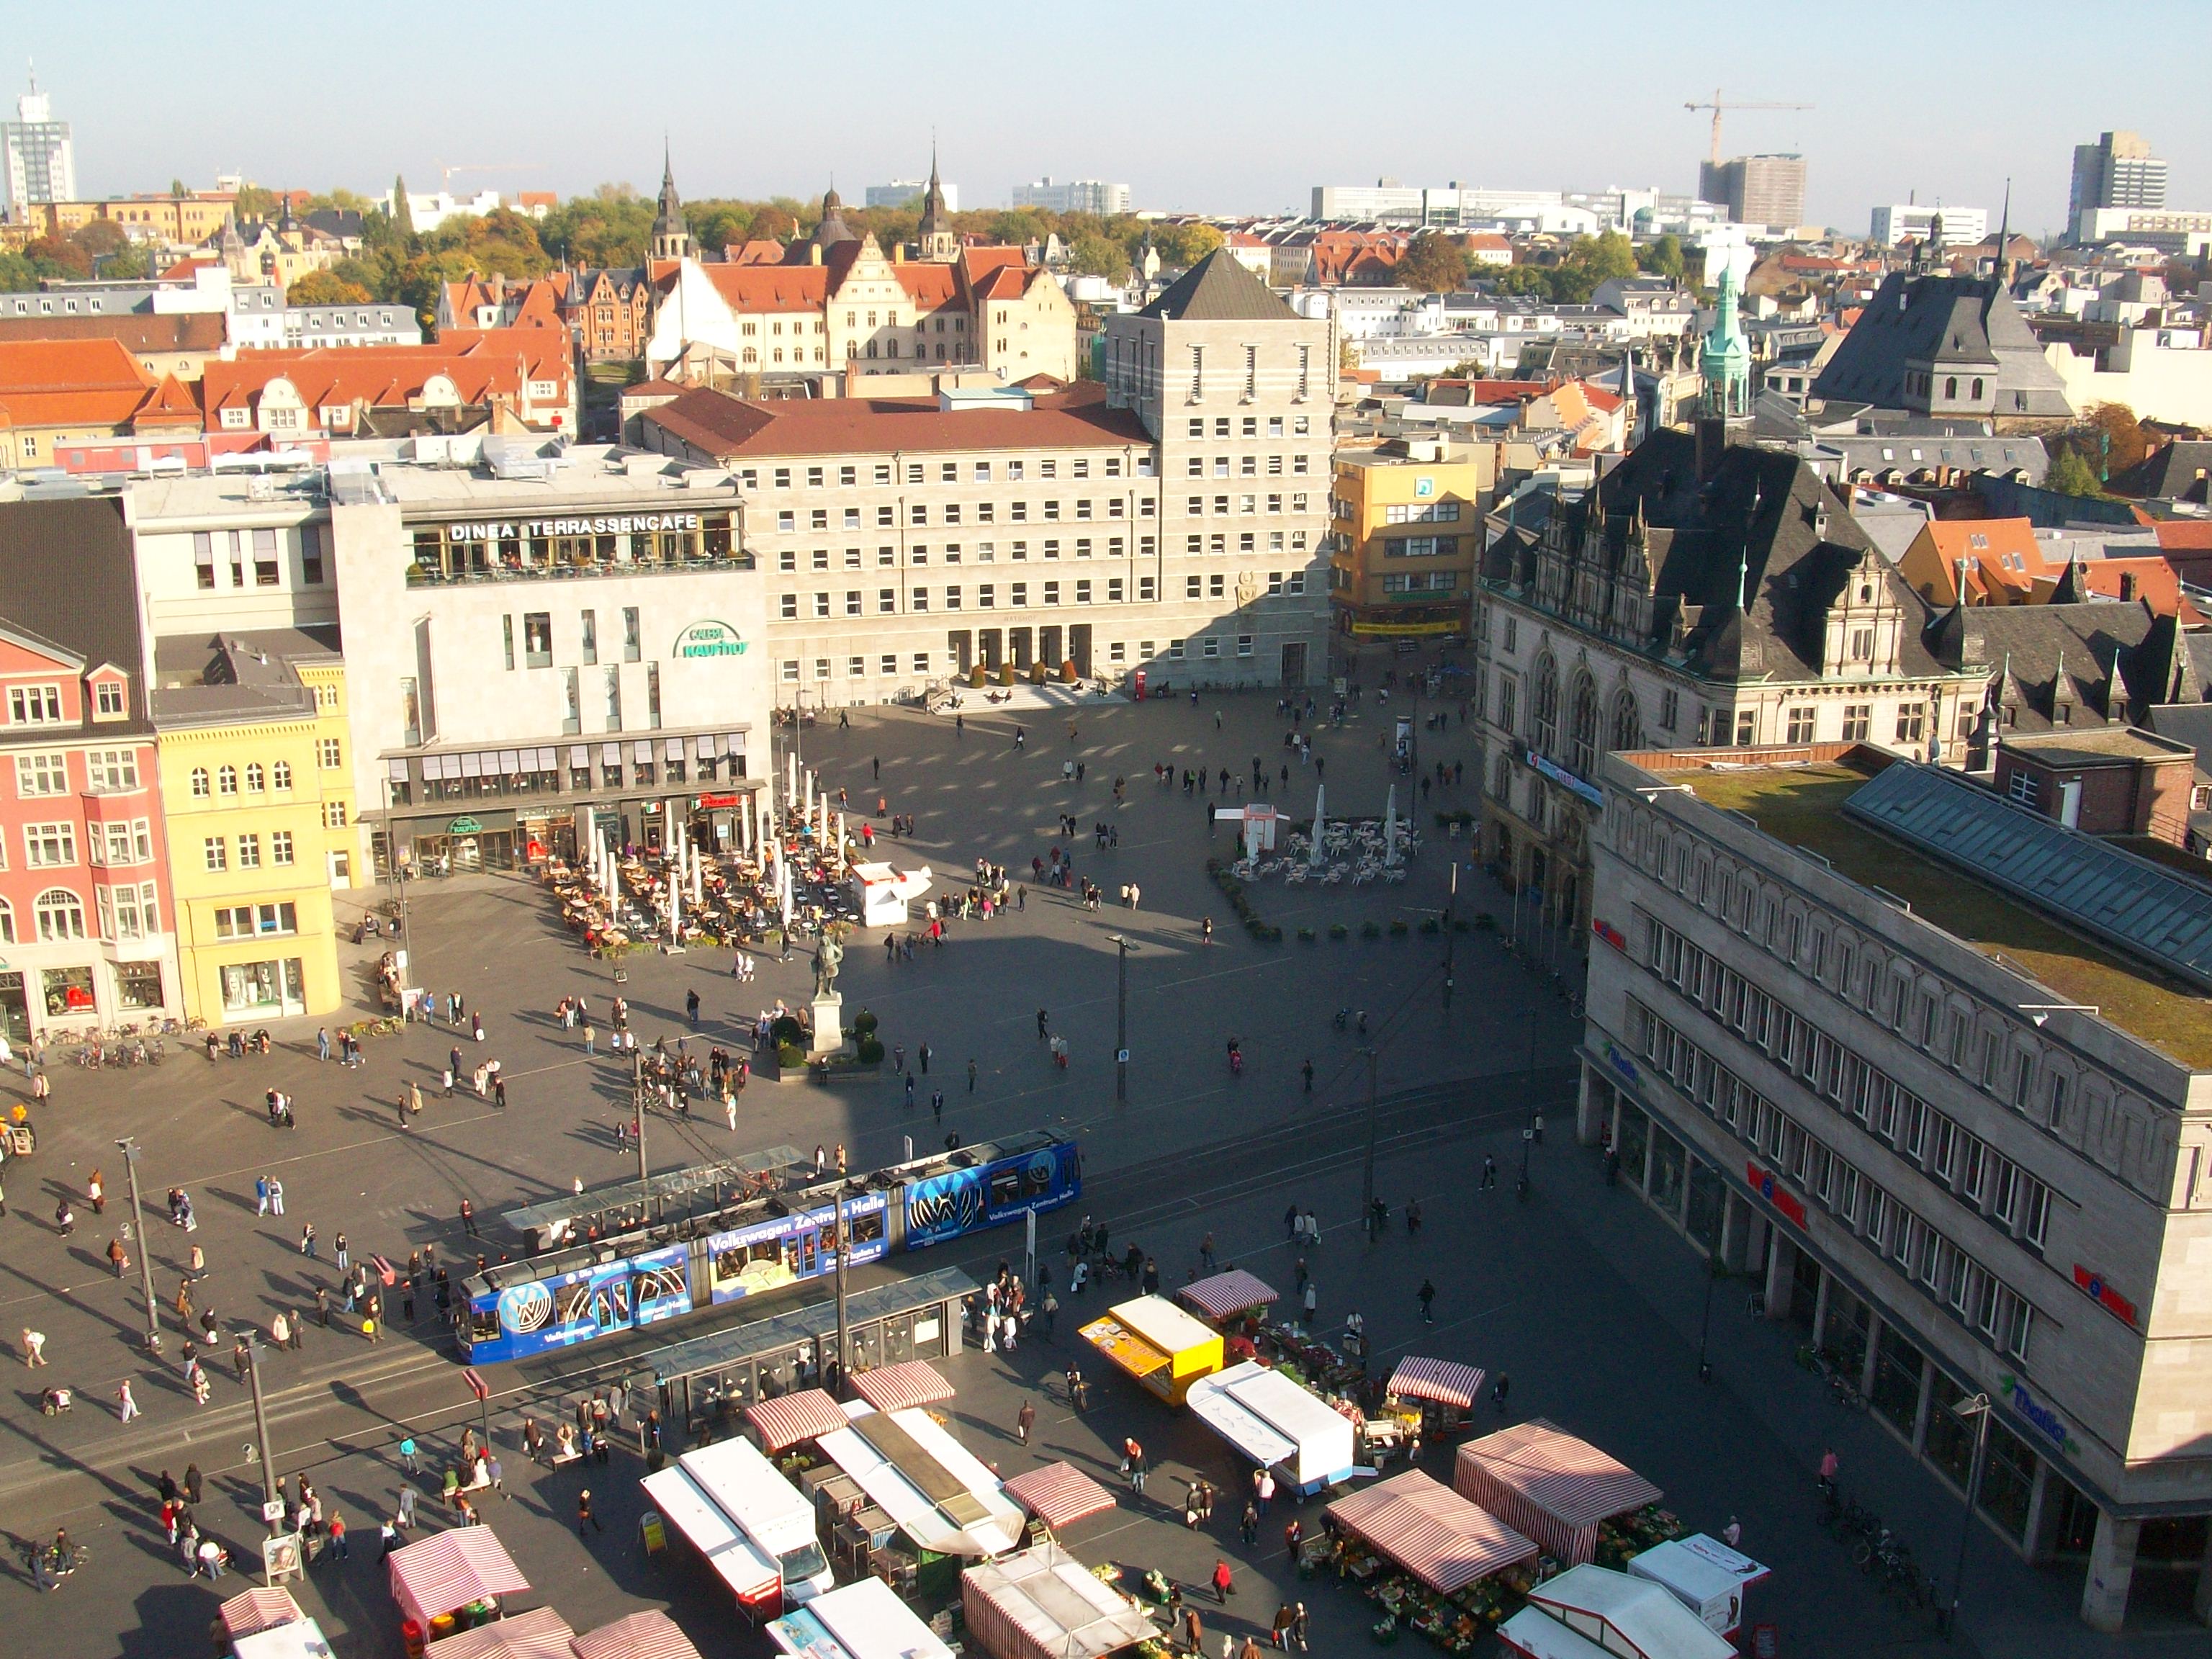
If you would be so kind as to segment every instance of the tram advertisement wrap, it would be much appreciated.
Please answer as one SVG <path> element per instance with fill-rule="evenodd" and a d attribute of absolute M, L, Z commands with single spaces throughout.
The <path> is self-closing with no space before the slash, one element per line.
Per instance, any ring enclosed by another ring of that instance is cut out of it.
<path fill-rule="evenodd" d="M 909 1185 L 906 1196 L 906 1244 L 908 1250 L 923 1248 L 978 1228 L 1006 1221 L 1030 1210 L 1048 1208 L 1075 1196 L 1075 1175 L 1072 1155 L 1063 1174 L 1062 1154 L 1072 1154 L 1073 1148 L 1056 1146 L 1010 1158 L 928 1177 Z"/>

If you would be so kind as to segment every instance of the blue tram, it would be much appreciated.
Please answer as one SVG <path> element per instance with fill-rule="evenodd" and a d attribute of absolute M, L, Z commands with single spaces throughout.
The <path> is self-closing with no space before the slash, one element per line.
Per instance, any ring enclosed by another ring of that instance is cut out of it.
<path fill-rule="evenodd" d="M 930 1156 L 855 1177 L 837 1177 L 599 1241 L 491 1267 L 463 1281 L 454 1318 L 462 1357 L 476 1364 L 519 1358 L 674 1319 L 834 1272 L 837 1200 L 841 1187 L 854 1264 L 925 1248 L 1077 1200 L 1082 1189 L 1079 1146 L 1049 1131 L 1037 1130 Z"/>

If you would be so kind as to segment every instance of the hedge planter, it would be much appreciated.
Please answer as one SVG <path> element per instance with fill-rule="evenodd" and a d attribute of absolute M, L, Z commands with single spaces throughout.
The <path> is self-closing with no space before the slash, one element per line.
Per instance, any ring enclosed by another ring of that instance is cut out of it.
<path fill-rule="evenodd" d="M 1340 922 L 1331 924 L 1328 928 L 1328 937 L 1334 941 L 1342 941 L 1348 938 L 1349 929 L 1346 924 Z"/>
<path fill-rule="evenodd" d="M 1377 923 L 1370 920 L 1363 923 L 1360 931 L 1363 939 L 1374 939 L 1381 937 L 1381 928 Z"/>
<path fill-rule="evenodd" d="M 1407 922 L 1402 919 L 1395 919 L 1389 925 L 1389 930 L 1392 939 L 1402 939 L 1407 936 L 1410 931 Z"/>
<path fill-rule="evenodd" d="M 1312 944 L 1316 940 L 1316 933 L 1311 927 L 1300 927 L 1297 931 L 1297 937 L 1301 943 Z"/>

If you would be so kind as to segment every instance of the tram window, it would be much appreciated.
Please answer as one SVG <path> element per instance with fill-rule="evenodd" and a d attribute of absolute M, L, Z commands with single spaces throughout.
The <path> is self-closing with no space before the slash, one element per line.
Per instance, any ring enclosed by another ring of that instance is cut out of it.
<path fill-rule="evenodd" d="M 1023 1183 L 1018 1168 L 1007 1168 L 994 1172 L 991 1177 L 991 1199 L 994 1207 L 1018 1201 L 1022 1194 Z"/>
<path fill-rule="evenodd" d="M 468 1310 L 469 1340 L 473 1343 L 495 1341 L 501 1334 L 495 1304 L 483 1307 L 471 1306 Z"/>
<path fill-rule="evenodd" d="M 853 1248 L 857 1249 L 882 1240 L 884 1235 L 884 1213 L 879 1210 L 848 1217 Z"/>

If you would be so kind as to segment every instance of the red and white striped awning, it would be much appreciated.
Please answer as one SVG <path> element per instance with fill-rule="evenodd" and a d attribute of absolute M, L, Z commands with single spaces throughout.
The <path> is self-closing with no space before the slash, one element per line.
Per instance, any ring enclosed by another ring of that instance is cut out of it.
<path fill-rule="evenodd" d="M 1270 1304 L 1279 1299 L 1278 1292 L 1249 1272 L 1235 1268 L 1187 1284 L 1176 1292 L 1177 1297 L 1198 1311 L 1218 1321 Z"/>
<path fill-rule="evenodd" d="M 880 1413 L 921 1407 L 953 1399 L 957 1390 L 927 1360 L 915 1360 L 852 1373 L 854 1391 Z"/>
<path fill-rule="evenodd" d="M 1586 1565 L 1593 1559 L 1599 1522 L 1659 1502 L 1662 1491 L 1596 1448 L 1542 1419 L 1533 1419 L 1460 1447 L 1455 1464 L 1453 1486 L 1464 1497 L 1504 1519 L 1569 1565 Z"/>
<path fill-rule="evenodd" d="M 569 1645 L 574 1659 L 702 1659 L 695 1645 L 664 1612 L 653 1607 L 573 1638 Z"/>
<path fill-rule="evenodd" d="M 525 1593 L 531 1588 L 489 1526 L 471 1526 L 435 1534 L 399 1549 L 386 1558 L 390 1587 L 404 1613 L 427 1629 L 431 1619 L 484 1599 Z"/>
<path fill-rule="evenodd" d="M 1450 1595 L 1488 1575 L 1539 1555 L 1539 1546 L 1423 1472 L 1414 1468 L 1328 1505 L 1330 1522 L 1361 1537 L 1440 1594 Z"/>
<path fill-rule="evenodd" d="M 1027 1508 L 1054 1532 L 1085 1517 L 1115 1508 L 1116 1499 L 1109 1490 L 1068 1462 L 1060 1462 L 1031 1470 L 1003 1483 L 1006 1495 Z"/>
<path fill-rule="evenodd" d="M 763 1450 L 770 1455 L 849 1425 L 849 1420 L 835 1399 L 823 1389 L 805 1389 L 759 1402 L 745 1408 L 744 1415 L 757 1435 Z"/>
<path fill-rule="evenodd" d="M 300 1620 L 305 1616 L 288 1589 L 278 1588 L 253 1588 L 222 1602 L 219 1613 L 228 1632 L 233 1640 Z"/>
<path fill-rule="evenodd" d="M 1409 1356 L 1401 1361 L 1389 1383 L 1386 1395 L 1398 1398 L 1426 1400 L 1468 1410 L 1478 1401 L 1486 1374 L 1483 1369 L 1442 1360 Z"/>
<path fill-rule="evenodd" d="M 574 1632 L 561 1616 L 550 1607 L 539 1607 L 493 1621 L 430 1644 L 428 1651 L 439 1659 L 571 1659 Z"/>

